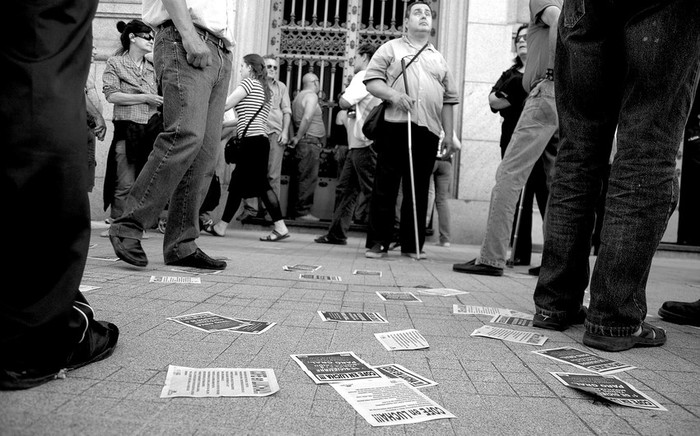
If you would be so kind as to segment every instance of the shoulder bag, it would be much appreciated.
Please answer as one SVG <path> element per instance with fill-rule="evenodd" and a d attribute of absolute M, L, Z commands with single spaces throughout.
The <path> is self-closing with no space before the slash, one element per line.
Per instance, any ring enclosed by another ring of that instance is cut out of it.
<path fill-rule="evenodd" d="M 266 103 L 263 103 L 246 125 L 241 137 L 235 136 L 230 139 L 225 146 L 224 151 L 224 159 L 227 164 L 237 164 L 242 153 L 243 141 L 250 125 L 263 108 Z"/>

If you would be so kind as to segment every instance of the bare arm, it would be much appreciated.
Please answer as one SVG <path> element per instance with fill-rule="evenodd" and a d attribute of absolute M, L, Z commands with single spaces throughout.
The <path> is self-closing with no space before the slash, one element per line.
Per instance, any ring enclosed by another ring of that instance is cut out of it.
<path fill-rule="evenodd" d="M 283 125 L 281 134 L 279 140 L 280 144 L 286 145 L 289 141 L 289 130 L 291 122 L 291 115 L 288 113 L 284 113 L 283 116 Z"/>
<path fill-rule="evenodd" d="M 498 111 L 499 110 L 505 109 L 511 106 L 510 102 L 506 99 L 497 97 L 495 92 L 491 92 L 488 97 L 490 107 L 494 110 Z"/>
<path fill-rule="evenodd" d="M 311 93 L 304 98 L 304 111 L 300 125 L 298 130 L 293 138 L 291 142 L 295 146 L 304 136 L 308 130 L 315 110 L 318 105 L 318 95 Z"/>
<path fill-rule="evenodd" d="M 366 83 L 367 90 L 376 97 L 386 101 L 389 101 L 392 105 L 405 112 L 409 112 L 413 106 L 415 100 L 407 95 L 396 90 L 387 85 L 382 79 L 375 79 Z"/>
<path fill-rule="evenodd" d="M 225 111 L 234 108 L 247 94 L 244 88 L 239 85 L 234 90 L 227 98 L 225 104 Z"/>
<path fill-rule="evenodd" d="M 453 117 L 454 111 L 454 105 L 450 104 L 444 104 L 441 113 L 441 118 L 444 135 L 442 147 L 445 149 L 445 155 L 448 156 L 459 150 L 459 145 L 453 141 L 454 135 Z"/>
<path fill-rule="evenodd" d="M 100 141 L 104 140 L 105 135 L 107 130 L 106 123 L 101 113 L 95 106 L 87 95 L 85 97 L 86 105 L 86 109 L 88 113 L 92 116 L 94 120 L 96 125 L 93 130 L 95 135 Z"/>
<path fill-rule="evenodd" d="M 144 93 L 140 94 L 132 94 L 120 92 L 115 92 L 106 97 L 106 98 L 109 103 L 125 106 L 131 105 L 144 104 L 157 107 L 162 105 L 164 99 L 160 96 L 155 94 L 148 94 Z"/>
<path fill-rule="evenodd" d="M 207 44 L 202 40 L 197 32 L 193 23 L 185 0 L 163 0 L 163 4 L 178 31 L 182 35 L 183 46 L 187 55 L 187 62 L 195 68 L 203 68 L 211 65 L 213 56 Z"/>
<path fill-rule="evenodd" d="M 555 60 L 556 42 L 557 42 L 558 26 L 559 17 L 561 10 L 555 6 L 549 6 L 541 13 L 541 19 L 545 24 L 549 26 L 549 32 L 548 34 L 550 62 L 547 68 L 553 68 Z"/>

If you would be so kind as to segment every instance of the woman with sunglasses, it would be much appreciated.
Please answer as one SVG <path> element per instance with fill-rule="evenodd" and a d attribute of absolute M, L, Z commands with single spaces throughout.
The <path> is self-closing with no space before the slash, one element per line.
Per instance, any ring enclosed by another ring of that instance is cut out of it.
<path fill-rule="evenodd" d="M 123 215 L 127 195 L 134 181 L 147 159 L 162 124 L 159 111 L 163 101 L 157 90 L 153 65 L 149 59 L 153 49 L 153 36 L 152 29 L 140 20 L 133 20 L 126 24 L 122 21 L 117 23 L 121 45 L 112 57 L 108 58 L 103 76 L 103 92 L 108 102 L 114 104 L 113 119 L 115 128 L 113 138 L 108 155 L 103 197 L 105 210 L 111 205 L 110 217 L 114 219 Z"/>

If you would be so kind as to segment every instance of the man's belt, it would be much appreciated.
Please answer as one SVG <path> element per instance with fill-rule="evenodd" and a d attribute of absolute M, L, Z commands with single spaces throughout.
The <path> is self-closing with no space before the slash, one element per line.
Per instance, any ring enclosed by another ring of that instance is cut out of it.
<path fill-rule="evenodd" d="M 204 41 L 210 40 L 220 48 L 226 51 L 228 51 L 225 41 L 208 30 L 196 25 L 195 24 L 195 28 L 198 34 L 202 37 Z M 174 24 L 173 20 L 167 20 L 157 27 L 161 30 L 166 28 L 173 27 L 177 32 L 177 29 Z"/>

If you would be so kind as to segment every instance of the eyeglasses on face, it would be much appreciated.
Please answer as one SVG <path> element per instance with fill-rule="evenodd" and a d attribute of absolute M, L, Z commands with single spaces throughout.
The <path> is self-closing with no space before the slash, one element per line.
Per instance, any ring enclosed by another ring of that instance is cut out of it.
<path fill-rule="evenodd" d="M 276 70 L 280 69 L 279 68 L 279 67 L 275 65 L 266 65 L 266 68 Z"/>
<path fill-rule="evenodd" d="M 527 38 L 527 36 L 525 35 L 519 35 L 515 37 L 515 42 L 517 43 L 521 42 L 525 42 Z"/>
<path fill-rule="evenodd" d="M 154 38 L 155 37 L 151 34 L 147 34 L 143 33 L 145 34 L 135 34 L 135 36 L 145 40 L 148 41 L 152 41 Z"/>

